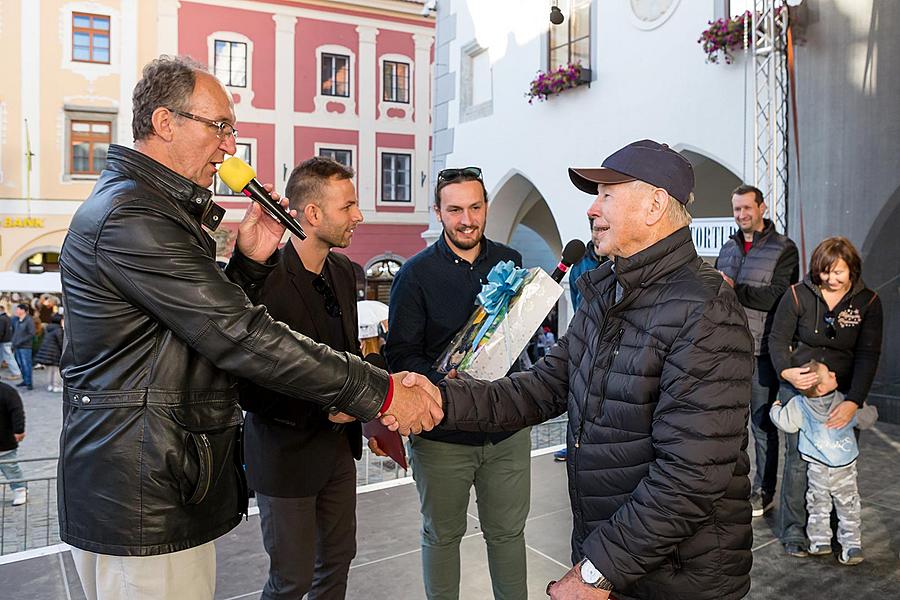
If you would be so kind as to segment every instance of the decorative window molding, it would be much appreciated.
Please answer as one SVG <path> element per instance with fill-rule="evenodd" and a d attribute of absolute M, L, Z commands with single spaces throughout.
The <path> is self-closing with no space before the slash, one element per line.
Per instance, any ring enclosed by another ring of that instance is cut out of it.
<path fill-rule="evenodd" d="M 63 110 L 64 132 L 64 143 L 61 156 L 63 181 L 67 182 L 96 180 L 106 163 L 105 152 L 111 144 L 116 142 L 118 110 L 114 108 L 83 107 L 66 105 Z"/>
<path fill-rule="evenodd" d="M 84 1 L 64 3 L 59 10 L 59 44 L 62 51 L 60 68 L 67 71 L 74 72 L 86 78 L 90 83 L 101 77 L 121 73 L 122 20 L 120 11 L 111 9 L 111 7 L 96 2 Z M 93 62 L 81 60 L 76 60 L 73 56 L 73 43 L 76 30 L 74 26 L 74 14 L 83 14 L 109 18 L 109 43 L 108 62 Z"/>
<path fill-rule="evenodd" d="M 459 119 L 461 123 L 489 116 L 493 113 L 492 72 L 489 53 L 487 49 L 480 46 L 475 40 L 461 47 L 460 66 L 460 110 Z"/>
<path fill-rule="evenodd" d="M 413 89 L 415 61 L 407 56 L 399 54 L 384 54 L 379 58 L 378 71 L 381 93 L 378 99 L 378 110 L 379 120 L 412 122 L 414 114 L 413 100 L 414 94 L 414 87 Z M 385 83 L 386 63 L 406 65 L 407 101 L 399 101 L 385 100 L 386 95 Z"/>
<path fill-rule="evenodd" d="M 226 89 L 235 97 L 235 105 L 250 105 L 254 97 L 252 60 L 254 49 L 254 42 L 248 37 L 238 33 L 229 31 L 217 31 L 207 35 L 207 42 L 208 58 L 207 62 L 210 72 L 216 73 L 216 41 L 234 44 L 245 44 L 246 51 L 245 86 L 229 85 L 229 81 L 221 80 Z"/>
<path fill-rule="evenodd" d="M 415 206 L 415 201 L 413 181 L 415 151 L 408 148 L 394 148 L 378 147 L 377 152 L 377 200 L 376 205 L 395 206 Z M 389 177 L 386 181 L 386 175 L 389 171 Z"/>
<path fill-rule="evenodd" d="M 354 80 L 357 59 L 356 54 L 346 47 L 328 44 L 316 47 L 316 94 L 314 102 L 316 112 L 338 114 L 349 116 L 355 115 L 356 111 Z M 348 56 L 347 96 L 339 96 L 323 94 L 322 90 L 323 74 L 322 70 L 323 54 L 328 55 Z M 336 105 L 341 105 L 343 109 L 336 109 Z"/>

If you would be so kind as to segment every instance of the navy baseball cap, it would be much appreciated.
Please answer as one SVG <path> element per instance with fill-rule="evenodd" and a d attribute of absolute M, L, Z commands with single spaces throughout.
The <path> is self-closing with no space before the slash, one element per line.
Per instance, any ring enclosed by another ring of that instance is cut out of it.
<path fill-rule="evenodd" d="M 629 144 L 606 158 L 602 164 L 602 168 L 568 168 L 570 179 L 579 190 L 592 195 L 598 195 L 598 184 L 616 184 L 639 180 L 667 191 L 669 195 L 686 205 L 694 186 L 694 176 L 691 163 L 684 157 L 667 146 L 651 140 L 641 140 Z"/>

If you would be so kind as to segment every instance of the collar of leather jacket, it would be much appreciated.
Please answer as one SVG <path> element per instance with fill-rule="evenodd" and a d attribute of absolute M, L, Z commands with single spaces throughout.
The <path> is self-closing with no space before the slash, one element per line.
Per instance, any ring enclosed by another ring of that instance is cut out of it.
<path fill-rule="evenodd" d="M 657 280 L 690 262 L 698 259 L 689 227 L 683 227 L 647 248 L 627 258 L 617 257 L 615 261 L 615 276 L 626 292 L 637 287 L 646 287 Z"/>
<path fill-rule="evenodd" d="M 110 144 L 108 152 L 106 169 L 138 179 L 177 201 L 203 225 L 212 230 L 216 229 L 223 220 L 225 209 L 212 202 L 212 193 L 209 189 L 203 188 L 139 151 L 115 144 Z"/>

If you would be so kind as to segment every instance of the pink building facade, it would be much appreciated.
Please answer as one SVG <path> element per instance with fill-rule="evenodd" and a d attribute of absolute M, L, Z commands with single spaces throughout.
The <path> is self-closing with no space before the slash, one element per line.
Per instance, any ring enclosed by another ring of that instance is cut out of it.
<path fill-rule="evenodd" d="M 430 197 L 431 68 L 433 63 L 434 19 L 422 15 L 422 4 L 405 0 L 347 0 L 309 3 L 273 0 L 174 0 L 161 8 L 160 51 L 190 56 L 203 63 L 222 80 L 234 97 L 238 134 L 238 154 L 252 164 L 262 182 L 273 182 L 281 192 L 294 165 L 314 155 L 327 156 L 353 167 L 364 220 L 346 254 L 365 269 L 391 260 L 400 263 L 426 246 L 421 234 L 427 228 Z M 247 203 L 216 181 L 217 201 L 228 210 L 224 226 L 233 236 Z"/>

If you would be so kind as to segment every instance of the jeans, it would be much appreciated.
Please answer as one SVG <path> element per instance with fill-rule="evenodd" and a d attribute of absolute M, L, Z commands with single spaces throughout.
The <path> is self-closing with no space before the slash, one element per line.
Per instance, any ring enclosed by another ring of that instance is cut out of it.
<path fill-rule="evenodd" d="M 20 348 L 15 350 L 15 358 L 20 370 L 24 382 L 29 388 L 32 387 L 32 348 Z"/>
<path fill-rule="evenodd" d="M 785 453 L 778 513 L 780 533 L 779 537 L 782 544 L 797 544 L 805 546 L 807 542 L 806 529 L 808 516 L 806 507 L 807 473 L 807 464 L 802 458 L 798 450 L 799 433 L 785 433 Z M 779 393 L 782 404 L 786 404 L 790 399 L 798 393 L 794 387 L 788 384 L 783 384 Z"/>
<path fill-rule="evenodd" d="M 10 463 L 0 463 L 0 470 L 7 481 L 18 479 L 22 479 L 23 475 L 20 466 L 17 461 Z M 15 460 L 17 457 L 17 449 L 13 449 L 5 452 L 0 452 L 0 461 Z M 26 484 L 22 482 L 10 483 L 10 487 L 14 490 L 26 488 Z"/>
<path fill-rule="evenodd" d="M 478 516 L 486 545 L 494 600 L 520 600 L 528 596 L 524 528 L 530 505 L 530 427 L 496 444 L 473 446 L 429 440 L 416 435 L 411 438 L 411 457 L 413 474 L 420 497 L 423 520 L 422 543 L 422 560 L 425 590 L 428 600 L 458 600 L 460 585 L 460 543 L 467 529 L 467 508 L 473 482 L 476 491 Z"/>
<path fill-rule="evenodd" d="M 11 342 L 0 343 L 0 362 L 5 361 L 12 376 L 16 377 L 20 376 L 20 370 L 13 354 Z"/>
<path fill-rule="evenodd" d="M 779 441 L 778 430 L 770 420 L 769 411 L 778 395 L 779 381 L 768 354 L 764 354 L 756 357 L 756 366 L 751 383 L 751 428 L 754 436 L 756 470 L 752 486 L 753 492 L 763 492 L 771 496 L 775 492 L 777 476 Z"/>

